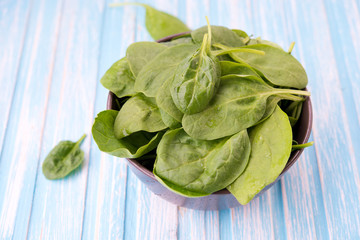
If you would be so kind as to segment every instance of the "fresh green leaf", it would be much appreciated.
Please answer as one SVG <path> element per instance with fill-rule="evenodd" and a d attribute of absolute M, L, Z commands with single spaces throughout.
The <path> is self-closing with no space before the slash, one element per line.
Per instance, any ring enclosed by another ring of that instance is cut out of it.
<path fill-rule="evenodd" d="M 190 137 L 182 129 L 168 130 L 160 142 L 157 151 L 157 157 L 153 171 L 158 180 L 172 191 L 188 197 L 204 196 L 224 188 L 234 181 L 244 170 L 247 164 L 250 153 L 250 144 L 246 129 L 230 137 L 211 141 L 197 140 Z"/>
<path fill-rule="evenodd" d="M 240 131 L 253 126 L 261 120 L 266 110 L 268 97 L 275 95 L 282 97 L 285 95 L 297 94 L 298 95 L 310 95 L 305 91 L 286 89 L 282 89 L 274 88 L 268 85 L 262 80 L 254 76 L 229 75 L 222 77 L 219 89 L 207 108 L 203 111 L 195 114 L 184 114 L 182 121 L 183 129 L 192 137 L 198 139 L 211 140 L 232 135 Z"/>
<path fill-rule="evenodd" d="M 100 81 L 103 86 L 112 92 L 118 97 L 121 98 L 127 96 L 132 96 L 135 94 L 134 87 L 135 82 L 135 78 L 133 74 L 130 69 L 128 61 L 126 58 L 123 58 L 113 64 L 107 71 L 101 79 Z"/>
<path fill-rule="evenodd" d="M 94 139 L 100 150 L 114 156 L 124 158 L 137 158 L 144 155 L 152 150 L 156 148 L 161 138 L 164 133 L 162 132 L 154 133 L 150 133 L 142 131 L 134 133 L 124 138 L 120 139 L 116 139 L 114 132 L 114 127 L 115 119 L 118 114 L 118 111 L 112 110 L 107 110 L 99 113 L 95 119 L 92 129 L 92 134 Z"/>
<path fill-rule="evenodd" d="M 156 104 L 155 99 L 146 97 L 142 94 L 137 94 L 131 98 L 123 105 L 118 114 L 115 121 L 114 126 L 114 130 L 115 136 L 119 139 L 128 136 L 133 133 L 141 131 L 152 132 L 157 132 L 163 130 L 168 127 L 163 123 L 159 110 Z"/>
<path fill-rule="evenodd" d="M 181 122 L 178 121 L 170 115 L 165 111 L 160 108 L 159 107 L 160 113 L 162 120 L 167 127 L 171 129 L 173 129 L 180 128 L 181 126 Z"/>
<path fill-rule="evenodd" d="M 116 3 L 109 5 L 113 7 L 128 5 L 136 5 L 144 7 L 146 10 L 145 24 L 148 31 L 151 36 L 155 40 L 171 35 L 178 33 L 190 31 L 190 30 L 182 21 L 175 17 L 169 14 L 162 11 L 157 10 L 146 4 L 140 3 L 132 3 Z"/>
<path fill-rule="evenodd" d="M 211 26 L 212 38 L 212 43 L 218 43 L 231 47 L 240 47 L 244 45 L 244 44 L 241 37 L 239 37 L 236 33 L 225 27 L 219 26 Z M 195 43 L 202 43 L 204 35 L 209 32 L 207 26 L 205 26 L 191 32 L 191 35 Z"/>
<path fill-rule="evenodd" d="M 44 175 L 47 179 L 58 179 L 63 178 L 69 174 L 74 170 L 80 166 L 83 161 L 84 157 L 84 152 L 80 149 L 80 145 L 87 134 L 84 134 L 77 142 L 67 141 L 62 141 L 57 144 L 50 152 L 45 159 L 42 166 L 42 170 Z"/>
<path fill-rule="evenodd" d="M 168 80 L 173 78 L 175 69 L 183 59 L 194 52 L 199 46 L 198 45 L 187 43 L 189 44 L 182 44 L 167 48 L 158 55 L 141 70 L 136 80 L 134 88 L 137 92 L 141 92 L 149 97 L 155 97 L 160 87 Z"/>
<path fill-rule="evenodd" d="M 130 68 L 135 77 L 138 75 L 141 70 L 145 65 L 156 57 L 160 52 L 164 51 L 167 47 L 164 45 L 159 43 L 153 42 L 138 42 L 131 44 L 127 49 L 126 53 L 126 57 L 128 60 Z"/>
<path fill-rule="evenodd" d="M 221 76 L 237 74 L 235 75 L 250 75 L 255 76 L 260 78 L 260 77 L 253 68 L 249 65 L 244 63 L 240 63 L 229 61 L 220 61 L 221 72 Z"/>
<path fill-rule="evenodd" d="M 211 29 L 209 25 L 209 34 L 205 34 L 201 47 L 193 54 L 183 60 L 179 65 L 175 72 L 174 78 L 171 84 L 171 88 L 170 89 L 172 98 L 178 109 L 184 113 L 193 114 L 202 111 L 208 104 L 214 95 L 219 85 L 221 72 L 220 65 L 215 56 L 213 56 L 210 50 L 211 46 Z"/>
<path fill-rule="evenodd" d="M 262 44 L 254 44 L 256 45 L 244 46 L 243 48 L 253 49 L 265 52 L 264 56 L 247 52 L 236 52 L 230 53 L 230 56 L 236 61 L 243 63 L 245 62 L 251 66 L 264 76 L 268 81 L 277 86 L 286 87 L 290 87 L 300 89 L 304 89 L 308 82 L 307 76 L 305 71 L 301 64 L 290 54 L 284 51 L 274 47 L 268 45 Z M 230 49 L 229 47 L 223 46 L 223 50 Z"/>
<path fill-rule="evenodd" d="M 187 37 L 185 37 L 177 38 L 167 42 L 161 42 L 161 44 L 166 45 L 164 46 L 170 47 L 182 44 L 191 43 L 193 43 L 191 36 Z"/>
<path fill-rule="evenodd" d="M 156 102 L 159 108 L 165 112 L 177 121 L 181 122 L 183 115 L 183 114 L 176 106 L 173 101 L 170 90 L 170 83 L 171 85 L 173 79 L 168 79 L 168 80 L 164 82 L 157 94 L 156 98 Z"/>
<path fill-rule="evenodd" d="M 249 134 L 251 145 L 251 152 L 248 164 L 244 172 L 231 184 L 227 188 L 237 199 L 242 205 L 246 204 L 252 199 L 264 188 L 276 180 L 284 168 L 290 156 L 292 145 L 292 130 L 287 116 L 278 106 L 273 114 L 268 119 L 249 130 Z"/>
<path fill-rule="evenodd" d="M 264 40 L 259 37 L 255 39 L 250 39 L 248 43 L 246 45 L 264 44 L 267 45 L 277 48 L 281 50 L 283 50 L 283 48 L 279 45 L 273 42 L 266 40 Z"/>

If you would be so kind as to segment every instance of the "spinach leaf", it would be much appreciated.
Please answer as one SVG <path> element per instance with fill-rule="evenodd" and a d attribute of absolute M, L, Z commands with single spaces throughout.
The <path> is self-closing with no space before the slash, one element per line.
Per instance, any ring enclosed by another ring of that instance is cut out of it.
<path fill-rule="evenodd" d="M 203 196 L 207 195 L 224 188 L 234 181 L 244 170 L 247 164 L 250 153 L 250 143 L 246 129 L 230 137 L 211 141 L 197 140 L 192 138 L 185 133 L 183 129 L 168 130 L 160 142 L 157 151 L 157 157 L 155 163 L 153 172 L 158 180 L 171 190 L 179 194 L 190 197 Z"/>
<path fill-rule="evenodd" d="M 110 4 L 110 6 L 114 7 L 126 5 L 136 5 L 144 7 L 146 10 L 145 24 L 148 31 L 151 36 L 155 40 L 177 33 L 191 31 L 182 21 L 175 17 L 169 14 L 162 11 L 157 10 L 146 4 L 140 3 L 132 3 L 120 3 Z"/>
<path fill-rule="evenodd" d="M 137 158 L 144 155 L 152 150 L 156 148 L 164 132 L 152 133 L 142 131 L 134 133 L 124 138 L 120 139 L 116 139 L 114 132 L 114 125 L 115 119 L 118 114 L 118 111 L 112 110 L 107 110 L 99 113 L 95 119 L 92 129 L 92 134 L 94 139 L 100 150 L 114 156 L 124 158 Z"/>
<path fill-rule="evenodd" d="M 240 47 L 244 45 L 244 44 L 241 37 L 239 37 L 236 33 L 225 27 L 219 26 L 210 26 L 211 28 L 213 43 L 218 43 L 231 47 Z M 191 32 L 191 35 L 195 43 L 202 43 L 204 35 L 209 32 L 208 31 L 207 26 L 205 26 Z"/>
<path fill-rule="evenodd" d="M 127 100 L 120 110 L 115 120 L 114 127 L 114 131 L 116 138 L 120 139 L 138 131 L 155 132 L 160 131 L 168 127 L 163 123 L 159 110 L 156 104 L 155 99 L 147 97 L 141 94 L 138 94 Z"/>
<path fill-rule="evenodd" d="M 168 47 L 176 46 L 177 45 L 187 43 L 193 43 L 191 36 L 187 37 L 183 37 L 171 40 L 171 41 L 166 42 L 162 42 L 160 43 Z"/>
<path fill-rule="evenodd" d="M 273 42 L 266 40 L 264 40 L 259 37 L 255 39 L 250 39 L 250 40 L 246 45 L 264 44 L 267 45 L 277 48 L 281 50 L 283 50 L 283 48 L 279 45 Z"/>
<path fill-rule="evenodd" d="M 249 134 L 251 145 L 251 152 L 248 164 L 244 172 L 231 184 L 227 188 L 236 198 L 241 204 L 245 205 L 265 187 L 276 180 L 284 168 L 290 156 L 292 145 L 292 130 L 287 115 L 277 106 L 274 113 L 265 121 L 249 130 Z"/>
<path fill-rule="evenodd" d="M 84 157 L 84 152 L 80 149 L 80 145 L 87 134 L 84 134 L 77 142 L 67 141 L 62 141 L 57 144 L 50 152 L 45 159 L 42 166 L 42 170 L 44 175 L 47 179 L 58 179 L 63 178 L 80 166 L 83 161 Z"/>
<path fill-rule="evenodd" d="M 131 44 L 127 49 L 126 53 L 126 57 L 128 60 L 130 68 L 135 77 L 136 77 L 142 68 L 150 61 L 154 58 L 161 52 L 167 48 L 165 45 L 159 43 L 153 42 L 138 42 Z"/>
<path fill-rule="evenodd" d="M 302 110 L 303 102 L 305 99 L 301 99 L 301 101 L 295 101 L 289 104 L 290 105 L 286 107 L 284 111 L 288 116 L 292 127 L 296 124 L 301 114 Z"/>
<path fill-rule="evenodd" d="M 260 77 L 253 68 L 249 65 L 244 63 L 240 63 L 229 61 L 220 61 L 221 72 L 221 76 L 236 74 L 237 75 L 250 75 L 255 76 L 260 78 Z"/>
<path fill-rule="evenodd" d="M 235 33 L 240 37 L 244 39 L 249 37 L 247 33 L 245 31 L 237 29 L 231 29 L 231 31 L 233 31 Z"/>
<path fill-rule="evenodd" d="M 159 107 L 160 113 L 162 120 L 167 127 L 171 129 L 175 129 L 181 127 L 181 122 L 178 121 L 170 115 L 165 111 L 160 108 Z"/>
<path fill-rule="evenodd" d="M 210 50 L 211 46 L 211 29 L 209 25 L 208 29 L 209 33 L 204 35 L 204 38 L 201 47 L 193 54 L 183 60 L 179 65 L 175 72 L 174 78 L 171 85 L 171 95 L 174 102 L 178 109 L 184 113 L 193 114 L 202 111 L 208 104 L 214 95 L 219 85 L 221 71 L 219 63 L 215 56 L 213 56 Z"/>
<path fill-rule="evenodd" d="M 221 78 L 221 83 L 215 96 L 204 111 L 194 114 L 184 114 L 182 121 L 183 128 L 192 138 L 200 139 L 211 140 L 231 135 L 254 125 L 260 121 L 266 110 L 267 98 L 273 95 L 281 97 L 285 95 L 297 94 L 298 95 L 310 95 L 305 91 L 274 88 L 268 85 L 258 77 L 250 76 L 228 75 Z"/>
<path fill-rule="evenodd" d="M 135 78 L 133 74 L 130 69 L 128 61 L 125 57 L 118 61 L 113 64 L 106 72 L 100 81 L 103 86 L 107 89 L 114 93 L 117 97 L 121 98 L 127 96 L 132 96 L 135 94 L 134 87 L 135 82 Z"/>
<path fill-rule="evenodd" d="M 174 119 L 179 122 L 181 122 L 183 115 L 183 114 L 176 106 L 173 101 L 170 91 L 170 83 L 171 85 L 173 79 L 168 79 L 162 86 L 158 92 L 156 96 L 156 102 L 160 110 L 162 110 L 172 117 Z"/>
<path fill-rule="evenodd" d="M 244 46 L 243 48 L 259 50 L 265 52 L 264 56 L 247 52 L 236 52 L 230 53 L 230 56 L 236 61 L 243 63 L 243 62 L 247 63 L 255 69 L 265 77 L 268 81 L 277 86 L 286 87 L 290 87 L 294 88 L 301 89 L 305 88 L 308 82 L 307 76 L 305 71 L 301 64 L 290 54 L 284 51 L 274 47 L 268 45 L 262 44 L 254 44 L 256 45 Z M 225 50 L 230 48 L 225 46 L 217 45 L 217 47 L 220 47 Z"/>
<path fill-rule="evenodd" d="M 187 43 L 189 44 L 182 44 L 167 48 L 159 54 L 142 69 L 139 74 L 136 80 L 134 87 L 137 92 L 141 92 L 149 97 L 155 97 L 159 89 L 163 84 L 166 81 L 173 78 L 175 69 L 183 59 L 196 50 L 199 46 L 198 45 Z"/>

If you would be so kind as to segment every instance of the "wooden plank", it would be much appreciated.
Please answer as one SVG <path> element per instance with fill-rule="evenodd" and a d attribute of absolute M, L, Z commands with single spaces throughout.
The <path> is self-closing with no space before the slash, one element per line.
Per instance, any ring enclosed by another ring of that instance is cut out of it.
<path fill-rule="evenodd" d="M 81 146 L 85 153 L 85 160 L 81 167 L 65 179 L 50 181 L 44 177 L 39 166 L 28 233 L 28 239 L 81 239 L 85 198 L 87 174 L 90 146 L 90 131 L 94 114 L 94 102 L 97 82 L 98 60 L 100 46 L 101 22 L 102 24 L 104 2 L 94 1 L 64 1 L 63 12 L 59 33 L 58 45 L 56 51 L 56 58 L 50 91 L 40 158 L 40 164 L 49 151 L 61 140 L 65 139 L 76 140 L 85 132 L 88 136 Z"/>
<path fill-rule="evenodd" d="M 95 142 L 92 139 L 89 165 L 87 186 L 82 239 L 122 239 L 124 234 L 125 209 L 127 170 L 127 166 L 124 159 L 120 159 L 100 152 Z M 106 109 L 106 103 L 108 92 L 99 82 L 101 77 L 111 65 L 125 55 L 126 48 L 134 40 L 135 32 L 135 12 L 132 7 L 126 11 L 122 8 L 111 8 L 107 6 L 111 1 L 107 1 L 104 6 L 104 21 L 102 29 L 101 43 L 99 59 L 99 71 L 97 78 L 96 96 L 94 109 L 94 117 L 100 112 Z"/>
<path fill-rule="evenodd" d="M 9 65 L 1 71 L 1 86 L 9 86 L 6 82 L 13 83 L 17 80 L 16 89 L 11 103 L 10 87 L 1 93 L 1 97 L 10 97 L 6 103 L 11 109 L 0 164 L 0 207 L 0 239 L 6 239 L 11 238 L 23 240 L 26 236 L 31 209 L 35 182 L 41 148 L 41 142 L 49 93 L 55 56 L 55 52 L 61 12 L 61 4 L 51 3 L 43 1 L 36 1 L 30 6 L 26 4 L 21 4 L 17 6 L 7 6 L 9 11 L 2 16 L 12 17 L 16 20 L 12 23 L 8 18 L 10 29 L 7 29 L 10 35 L 8 39 L 2 37 L 0 41 L 4 43 L 3 39 L 7 39 L 6 47 L 1 48 L 6 57 L 0 60 L 9 61 Z M 23 52 L 20 65 L 17 62 L 20 49 L 14 49 L 18 43 L 24 41 Z M 26 39 L 22 36 L 24 22 L 21 21 L 28 21 Z M 32 12 L 28 20 L 26 16 L 28 9 Z M 13 15 L 14 8 L 17 15 Z M 11 71 L 18 71 L 17 75 Z M 19 65 L 19 69 L 14 68 Z"/>
<path fill-rule="evenodd" d="M 0 59 L 0 84 L 2 91 L 0 97 L 0 155 L 3 148 L 3 143 L 8 122 L 10 111 L 12 105 L 15 88 L 18 77 L 19 70 L 24 43 L 26 36 L 29 17 L 31 6 L 31 1 L 2 1 L 0 4 L 0 36 L 2 36 L 0 39 L 0 56 L 2 56 Z"/>
<path fill-rule="evenodd" d="M 358 228 L 360 220 L 358 167 L 356 163 L 354 148 L 349 127 L 349 120 L 352 116 L 346 109 L 346 101 L 342 87 L 343 81 L 349 81 L 345 79 L 340 79 L 339 70 L 336 63 L 335 46 L 336 42 L 331 41 L 331 31 L 323 3 L 319 1 L 303 1 L 286 3 L 286 15 L 290 26 L 298 26 L 289 34 L 299 42 L 297 49 L 301 60 L 304 64 L 309 76 L 312 95 L 314 114 L 314 121 L 313 134 L 316 144 L 315 148 L 317 158 L 326 219 L 330 239 L 348 239 L 360 237 Z M 307 11 L 307 17 L 302 16 Z M 318 221 L 313 224 L 318 225 Z"/>

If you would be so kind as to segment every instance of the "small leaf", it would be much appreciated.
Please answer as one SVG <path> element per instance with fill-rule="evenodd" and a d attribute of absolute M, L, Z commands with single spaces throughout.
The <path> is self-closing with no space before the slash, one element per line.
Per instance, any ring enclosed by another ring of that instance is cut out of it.
<path fill-rule="evenodd" d="M 44 175 L 47 179 L 58 179 L 63 178 L 78 167 L 83 162 L 84 156 L 84 152 L 80 149 L 80 145 L 87 134 L 84 134 L 77 142 L 67 141 L 62 141 L 52 149 L 45 159 L 42 166 L 42 170 Z"/>

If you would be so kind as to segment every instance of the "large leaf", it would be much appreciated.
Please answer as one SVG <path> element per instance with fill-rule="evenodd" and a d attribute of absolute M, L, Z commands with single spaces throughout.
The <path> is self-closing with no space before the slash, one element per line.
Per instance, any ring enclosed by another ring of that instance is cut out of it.
<path fill-rule="evenodd" d="M 153 42 L 138 42 L 131 44 L 127 49 L 126 53 L 126 57 L 128 60 L 130 68 L 135 77 L 138 75 L 141 70 L 146 64 L 152 60 L 161 52 L 167 48 L 165 45 L 159 43 Z"/>
<path fill-rule="evenodd" d="M 265 187 L 276 180 L 284 168 L 290 156 L 292 145 L 292 131 L 288 117 L 279 107 L 276 107 L 274 113 L 265 121 L 251 129 L 250 128 L 249 134 L 251 145 L 251 152 L 249 162 L 244 172 L 230 185 L 227 188 L 237 199 L 241 204 L 245 205 L 258 193 Z"/>
<path fill-rule="evenodd" d="M 268 81 L 277 86 L 294 88 L 301 89 L 305 88 L 308 82 L 308 79 L 305 71 L 302 65 L 290 54 L 278 48 L 269 45 L 263 44 L 254 44 L 256 45 L 245 46 L 242 48 L 247 49 L 252 49 L 259 50 L 265 52 L 265 55 L 254 54 L 247 52 L 236 52 L 230 53 L 234 60 L 247 63 L 254 68 L 265 77 Z"/>
<path fill-rule="evenodd" d="M 175 72 L 174 78 L 171 84 L 171 95 L 174 102 L 178 109 L 184 113 L 193 114 L 202 111 L 208 104 L 214 95 L 220 83 L 220 71 L 221 71 L 219 63 L 215 56 L 210 53 L 211 37 L 209 35 L 205 34 L 201 47 L 193 54 L 181 61 Z"/>
<path fill-rule="evenodd" d="M 203 111 L 195 114 L 187 114 L 183 115 L 182 124 L 185 130 L 192 138 L 210 140 L 232 135 L 238 132 L 254 125 L 260 121 L 265 113 L 267 106 L 267 100 L 269 96 L 276 95 L 282 98 L 287 95 L 291 96 L 291 94 L 308 95 L 308 92 L 289 89 L 282 89 L 274 88 L 268 85 L 263 80 L 254 76 L 228 75 L 223 77 L 219 89 L 207 108 Z"/>
<path fill-rule="evenodd" d="M 138 94 L 129 99 L 125 103 L 120 110 L 115 120 L 114 126 L 114 130 L 115 136 L 119 139 L 128 136 L 133 133 L 141 131 L 152 132 L 158 132 L 168 127 L 163 123 L 158 107 L 155 102 L 155 99 L 146 97 L 142 94 Z"/>
<path fill-rule="evenodd" d="M 199 46 L 194 44 L 186 43 L 188 44 L 182 44 L 167 48 L 159 54 L 150 62 L 145 66 L 141 70 L 136 80 L 134 88 L 137 92 L 141 92 L 149 97 L 155 97 L 159 89 L 163 84 L 166 81 L 173 78 L 175 69 L 183 59 L 194 52 Z"/>
<path fill-rule="evenodd" d="M 167 131 L 160 143 L 157 150 L 157 158 L 155 163 L 153 172 L 159 181 L 171 190 L 182 195 L 190 197 L 202 196 L 207 195 L 224 188 L 234 181 L 245 169 L 250 153 L 250 144 L 246 129 L 230 137 L 211 141 L 197 140 L 192 138 L 181 129 L 177 129 Z"/>
<path fill-rule="evenodd" d="M 95 119 L 92 129 L 92 135 L 100 150 L 114 156 L 125 158 L 137 158 L 144 155 L 152 150 L 156 148 L 164 132 L 152 133 L 145 132 L 143 131 L 134 133 L 124 138 L 120 139 L 116 139 L 114 132 L 114 124 L 118 111 L 112 110 L 107 110 L 99 113 Z"/>

